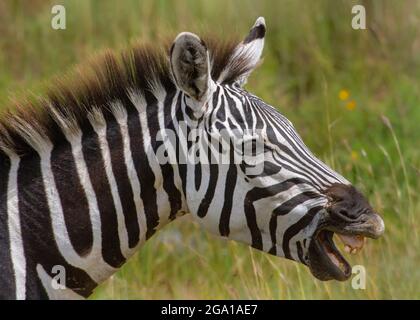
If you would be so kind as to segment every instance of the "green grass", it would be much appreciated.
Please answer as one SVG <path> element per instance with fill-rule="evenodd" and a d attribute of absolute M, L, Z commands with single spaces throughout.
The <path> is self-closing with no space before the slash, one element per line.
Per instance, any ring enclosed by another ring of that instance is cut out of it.
<path fill-rule="evenodd" d="M 245 35 L 258 15 L 265 16 L 268 28 L 263 64 L 251 77 L 247 88 L 275 106 L 292 121 L 312 151 L 358 186 L 369 198 L 376 209 L 383 214 L 387 229 L 383 239 L 368 242 L 360 255 L 349 258 L 351 263 L 365 265 L 367 272 L 367 290 L 353 290 L 350 282 L 321 282 L 313 278 L 306 268 L 296 263 L 264 254 L 239 244 L 222 240 L 205 233 L 187 217 L 174 222 L 154 237 L 117 273 L 96 291 L 93 298 L 115 299 L 126 298 L 170 298 L 347 299 L 396 299 L 420 298 L 420 252 L 419 229 L 420 193 L 420 1 L 398 2 L 390 0 L 375 1 L 220 1 L 63 1 L 67 9 L 67 31 L 55 31 L 50 28 L 51 1 L 0 1 L 0 105 L 6 105 L 10 99 L 19 99 L 27 90 L 39 95 L 46 81 L 103 48 L 122 49 L 135 39 L 158 41 L 185 30 L 201 33 L 208 31 L 227 37 L 231 34 Z M 362 2 L 366 5 L 368 30 L 358 31 L 351 29 L 351 5 Z M 337 97 L 341 89 L 347 90 L 355 104 L 353 111 L 346 108 L 347 101 L 342 101 Z"/>

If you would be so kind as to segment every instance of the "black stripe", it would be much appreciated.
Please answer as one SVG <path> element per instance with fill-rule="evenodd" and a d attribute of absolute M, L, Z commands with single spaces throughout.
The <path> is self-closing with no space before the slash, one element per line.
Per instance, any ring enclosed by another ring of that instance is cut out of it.
<path fill-rule="evenodd" d="M 7 192 L 10 164 L 10 160 L 2 154 L 0 156 L 0 194 L 4 196 L 0 202 L 0 273 L 0 299 L 15 299 L 15 281 L 13 267 L 11 258 L 10 237 L 8 227 L 7 202 Z"/>
<path fill-rule="evenodd" d="M 284 233 L 282 246 L 283 248 L 284 256 L 289 259 L 293 259 L 290 253 L 290 249 L 289 245 L 290 239 L 291 239 L 303 229 L 310 224 L 315 215 L 324 207 L 320 206 L 317 206 L 310 209 L 307 214 L 306 214 L 297 222 L 288 228 Z"/>
<path fill-rule="evenodd" d="M 102 239 L 102 254 L 105 262 L 116 268 L 121 266 L 126 261 L 121 251 L 120 245 L 120 241 L 118 233 L 118 224 L 117 215 L 110 187 L 109 182 L 106 176 L 104 161 L 102 157 L 98 135 L 91 129 L 85 132 L 83 136 L 82 150 L 93 189 L 95 193 L 101 220 Z M 90 124 L 85 125 L 90 127 Z"/>
<path fill-rule="evenodd" d="M 301 176 L 305 178 L 309 182 L 310 180 L 310 185 L 317 189 L 318 190 L 323 190 L 321 186 L 322 185 L 320 185 L 312 179 L 312 177 L 306 174 L 299 171 L 285 163 L 288 161 L 283 157 L 279 155 L 276 156 L 283 160 L 283 162 L 281 162 L 282 167 L 287 170 L 291 172 L 296 174 L 297 176 Z"/>
<path fill-rule="evenodd" d="M 199 160 L 194 166 L 194 175 L 195 185 L 195 189 L 197 192 L 200 188 L 202 179 L 202 170 L 201 163 Z M 198 150 L 197 152 L 199 152 Z"/>
<path fill-rule="evenodd" d="M 267 107 L 264 110 L 281 122 L 284 125 L 282 126 L 277 122 L 273 121 L 272 124 L 276 129 L 280 131 L 285 139 L 293 148 L 297 152 L 299 156 L 315 168 L 314 172 L 320 179 L 325 179 L 321 173 L 326 175 L 335 180 L 338 179 L 323 167 L 314 159 L 312 154 L 308 151 L 306 146 L 302 140 L 293 128 L 289 124 L 285 119 L 286 118 L 275 110 Z M 298 146 L 304 150 L 303 152 Z M 293 136 L 290 139 L 289 135 Z"/>
<path fill-rule="evenodd" d="M 226 102 L 229 109 L 230 113 L 232 117 L 229 117 L 228 119 L 231 123 L 231 118 L 233 118 L 234 119 L 236 123 L 241 124 L 241 126 L 246 126 L 247 123 L 246 122 L 243 118 L 241 113 L 240 112 L 237 108 L 241 107 L 242 106 L 237 106 L 234 100 L 230 97 L 228 93 L 225 93 L 224 96 Z"/>
<path fill-rule="evenodd" d="M 233 111 L 232 115 L 233 115 L 236 120 L 237 118 L 237 122 L 241 123 L 244 125 L 242 127 L 246 129 L 252 129 L 253 127 L 253 123 L 252 114 L 253 112 L 250 107 L 250 104 L 246 103 L 243 103 L 243 96 L 239 96 L 230 88 L 226 88 L 225 92 L 225 96 L 229 107 L 229 110 Z M 239 100 L 239 107 L 232 96 Z M 245 119 L 240 112 L 237 108 L 241 108 L 243 112 Z"/>
<path fill-rule="evenodd" d="M 262 188 L 260 187 L 256 187 L 249 191 L 246 196 L 245 201 L 245 207 L 249 214 L 251 221 L 248 223 L 253 224 L 253 214 L 255 214 L 255 209 L 252 202 L 265 198 L 270 197 L 287 190 L 298 184 L 308 184 L 308 182 L 304 180 L 297 178 L 292 178 L 271 186 Z M 277 215 L 273 213 L 272 217 L 270 220 L 269 226 L 270 234 L 273 246 L 268 252 L 272 254 L 276 254 L 276 242 L 277 220 Z M 251 233 L 254 234 L 255 239 L 257 239 L 261 236 L 258 230 L 251 230 Z"/>
<path fill-rule="evenodd" d="M 189 130 L 190 129 L 186 128 L 187 132 L 182 133 L 187 136 L 181 138 L 183 139 L 181 142 L 179 130 L 180 130 L 179 124 L 184 122 L 184 116 L 181 104 L 182 104 L 182 94 L 178 95 L 177 103 L 176 120 L 178 124 L 178 128 L 176 128 L 177 132 L 176 141 L 177 148 L 176 149 L 176 154 L 178 166 L 179 173 L 182 184 L 182 189 L 184 197 L 186 197 L 186 191 L 187 167 L 185 163 L 187 159 L 188 153 L 188 149 L 186 150 L 188 146 L 187 141 L 184 141 L 184 139 L 187 139 L 189 134 Z M 181 163 L 181 158 L 182 160 L 183 163 Z"/>
<path fill-rule="evenodd" d="M 247 174 L 246 172 L 247 168 L 248 168 L 252 167 L 245 162 L 244 160 L 240 165 L 241 168 L 243 172 L 247 177 L 251 179 L 264 177 L 271 176 L 275 175 L 275 174 L 279 173 L 282 168 L 282 167 L 270 161 L 264 161 L 263 166 L 264 164 L 264 167 L 261 173 L 257 174 Z M 254 164 L 253 167 L 255 167 Z M 255 152 L 254 155 L 255 157 Z"/>
<path fill-rule="evenodd" d="M 51 154 L 51 168 L 61 203 L 64 218 L 70 241 L 73 247 L 78 254 L 83 256 L 89 253 L 93 244 L 93 235 L 92 226 L 89 214 L 89 208 L 86 196 L 78 177 L 75 161 L 72 153 L 71 144 L 67 141 L 63 141 L 60 145 L 55 147 Z"/>
<path fill-rule="evenodd" d="M 209 183 L 205 194 L 203 199 L 200 204 L 197 213 L 198 217 L 202 217 L 201 218 L 205 217 L 208 212 L 208 209 L 213 199 L 216 189 L 219 171 L 219 164 L 215 164 L 211 163 L 213 164 L 209 164 Z"/>
<path fill-rule="evenodd" d="M 253 200 L 251 196 L 250 195 L 251 190 L 249 193 L 248 191 L 246 198 L 245 197 L 244 209 L 247 222 L 247 225 L 250 231 L 252 239 L 252 247 L 261 250 L 263 249 L 261 232 L 259 228 L 257 223 L 256 216 L 255 208 L 253 204 Z"/>
<path fill-rule="evenodd" d="M 207 120 L 206 124 L 208 128 L 211 128 L 212 123 L 216 120 L 213 118 L 217 118 L 217 115 L 216 110 L 218 110 L 217 107 L 217 105 L 221 97 L 220 97 L 223 93 L 222 89 L 218 86 L 216 87 L 216 91 L 213 93 L 211 106 L 209 106 L 211 109 L 211 111 L 208 117 L 207 116 Z M 219 107 L 219 108 L 224 106 L 223 105 L 222 102 Z"/>
<path fill-rule="evenodd" d="M 218 109 L 216 113 L 216 117 L 219 121 L 223 122 L 226 121 L 226 116 L 225 107 L 222 103 L 221 105 Z"/>
<path fill-rule="evenodd" d="M 97 284 L 82 270 L 69 265 L 64 259 L 58 250 L 53 233 L 51 220 L 42 178 L 40 164 L 40 157 L 34 152 L 31 156 L 22 158 L 18 171 L 18 199 L 23 243 L 26 260 L 26 291 L 28 299 L 43 299 L 48 297 L 38 277 L 36 269 L 37 264 L 41 264 L 45 271 L 52 277 L 56 276 L 51 273 L 53 266 L 60 265 L 65 268 L 66 286 L 81 295 L 85 297 L 89 296 Z"/>
<path fill-rule="evenodd" d="M 319 194 L 312 191 L 307 191 L 299 194 L 282 203 L 282 204 L 273 211 L 273 215 L 285 215 L 289 213 L 291 211 L 297 206 L 301 204 L 310 199 L 318 198 Z"/>
<path fill-rule="evenodd" d="M 265 110 L 259 106 L 260 105 L 253 103 L 250 99 L 249 100 L 250 96 L 245 96 L 246 103 L 253 107 L 252 109 L 253 109 L 255 116 L 256 125 L 256 129 L 263 129 L 264 127 L 263 114 Z"/>
<path fill-rule="evenodd" d="M 197 212 L 197 216 L 202 218 L 205 217 L 208 212 L 209 207 L 213 199 L 216 189 L 218 179 L 219 171 L 219 165 L 217 159 L 212 158 L 215 156 L 218 156 L 219 153 L 211 149 L 211 144 L 209 144 L 208 148 L 208 172 L 209 180 L 206 192 L 203 199 L 200 204 Z M 207 136 L 208 142 L 212 138 L 208 132 Z"/>
<path fill-rule="evenodd" d="M 165 164 L 160 164 L 161 173 L 163 178 L 163 187 L 168 196 L 169 201 L 171 210 L 170 215 L 172 220 L 181 207 L 181 196 L 179 191 L 176 187 L 174 181 L 174 174 L 173 169 L 171 164 L 167 163 Z M 160 128 L 159 122 L 158 115 L 159 108 L 157 99 L 153 96 L 149 95 L 151 96 L 146 96 L 147 108 L 147 116 L 149 133 L 151 141 L 151 147 L 156 155 L 158 149 L 163 145 L 163 141 L 157 141 L 157 134 Z M 164 103 L 171 103 L 168 101 L 164 100 Z"/>
<path fill-rule="evenodd" d="M 164 188 L 168 195 L 171 208 L 169 219 L 175 219 L 177 213 L 182 207 L 182 197 L 181 192 L 175 184 L 175 181 L 173 164 L 168 163 L 161 166 L 162 170 L 162 174 L 164 178 Z M 176 91 L 172 90 L 173 91 L 167 92 L 164 102 L 164 115 L 165 123 L 171 122 L 167 128 L 175 132 L 173 125 L 171 110 L 171 107 L 174 100 Z M 164 143 L 162 142 L 157 142 L 157 148 Z M 176 146 L 173 146 L 173 149 L 176 150 Z"/>
<path fill-rule="evenodd" d="M 219 231 L 221 236 L 229 236 L 230 230 L 229 223 L 230 225 L 230 219 L 233 202 L 234 191 L 237 181 L 237 168 L 234 161 L 234 147 L 232 141 L 230 143 L 230 162 L 228 171 L 226 177 L 223 207 L 221 213 L 219 224 Z"/>
<path fill-rule="evenodd" d="M 307 181 L 299 178 L 292 178 L 282 182 L 266 187 L 255 187 L 251 190 L 249 191 L 247 196 L 254 201 L 261 200 L 259 199 L 270 197 L 287 190 L 298 184 L 310 184 Z"/>
<path fill-rule="evenodd" d="M 288 163 L 293 164 L 296 168 L 300 170 L 299 174 L 303 175 L 308 179 L 314 182 L 315 186 L 317 184 L 314 179 L 314 174 L 315 175 L 321 178 L 321 182 L 324 177 L 321 176 L 314 170 L 311 171 L 307 169 L 301 159 L 296 156 L 296 154 L 285 145 L 279 142 L 273 129 L 269 124 L 269 122 L 265 115 L 262 115 L 267 123 L 267 129 L 266 129 L 268 140 L 282 150 L 284 153 L 288 155 L 289 159 L 285 157 L 279 153 L 277 154 L 279 158 Z M 287 166 L 282 163 L 285 168 Z"/>
<path fill-rule="evenodd" d="M 247 223 L 251 233 L 252 237 L 252 246 L 258 249 L 262 250 L 262 240 L 261 233 L 258 227 L 256 220 L 256 215 L 255 208 L 253 204 L 256 201 L 265 198 L 273 196 L 290 188 L 295 185 L 304 181 L 296 178 L 294 179 L 290 179 L 280 183 L 267 187 L 262 188 L 258 187 L 254 188 L 248 192 L 245 198 L 245 214 L 247 219 Z M 275 235 L 274 238 L 274 243 L 275 241 Z"/>
<path fill-rule="evenodd" d="M 139 227 L 133 193 L 124 159 L 124 147 L 123 138 L 118 124 L 115 119 L 109 118 L 107 122 L 106 138 L 109 146 L 112 168 L 113 173 L 115 178 L 124 216 L 125 224 L 126 228 L 127 228 L 129 248 L 133 248 L 138 244 L 140 235 Z"/>
<path fill-rule="evenodd" d="M 297 252 L 300 262 L 303 262 L 301 263 L 306 264 L 306 262 L 303 256 L 303 251 L 302 246 L 300 242 L 301 241 L 297 241 L 296 244 L 297 248 Z"/>
<path fill-rule="evenodd" d="M 135 107 L 129 99 L 125 104 L 129 110 L 128 115 L 128 130 L 130 138 L 130 147 L 134 164 L 135 165 L 138 177 L 141 188 L 140 195 L 144 205 L 144 213 L 145 213 L 147 229 L 146 234 L 146 239 L 150 238 L 155 233 L 159 220 L 157 205 L 157 198 L 155 186 L 155 176 L 148 162 L 147 156 L 144 149 L 143 140 L 143 135 L 139 115 Z"/>

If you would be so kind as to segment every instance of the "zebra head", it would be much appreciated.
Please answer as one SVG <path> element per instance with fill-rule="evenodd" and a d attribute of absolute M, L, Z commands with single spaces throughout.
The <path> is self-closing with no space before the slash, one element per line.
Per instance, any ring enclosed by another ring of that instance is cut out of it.
<path fill-rule="evenodd" d="M 212 68 L 212 53 L 207 50 L 206 43 L 194 34 L 185 32 L 178 35 L 172 46 L 170 54 L 171 68 L 175 84 L 179 90 L 189 135 L 195 132 L 187 144 L 188 153 L 201 154 L 199 161 L 187 161 L 186 188 L 186 199 L 189 210 L 205 228 L 224 237 L 246 243 L 257 249 L 300 262 L 308 266 L 315 277 L 322 280 L 347 280 L 351 274 L 351 267 L 333 243 L 334 233 L 344 242 L 346 251 L 356 252 L 363 246 L 364 237 L 377 238 L 384 232 L 384 223 L 362 194 L 344 178 L 314 156 L 304 144 L 290 121 L 275 109 L 243 88 L 247 78 L 259 62 L 262 53 L 266 28 L 264 18 L 259 18 L 243 41 L 237 45 L 222 71 L 216 74 Z"/>

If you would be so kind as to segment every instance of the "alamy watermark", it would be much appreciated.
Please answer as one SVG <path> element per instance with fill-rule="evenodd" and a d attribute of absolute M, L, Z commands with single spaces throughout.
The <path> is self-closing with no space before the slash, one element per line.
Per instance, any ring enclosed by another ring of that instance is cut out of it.
<path fill-rule="evenodd" d="M 51 27 L 55 30 L 66 30 L 66 9 L 64 5 L 54 5 L 51 9 L 51 14 L 53 15 L 51 21 Z M 353 16 L 351 22 L 351 27 L 355 30 L 366 30 L 366 8 L 362 5 L 359 4 L 352 6 L 351 12 Z"/>
<path fill-rule="evenodd" d="M 60 265 L 54 265 L 52 268 L 51 273 L 54 275 L 51 280 L 51 287 L 56 290 L 62 290 L 66 289 L 66 271 L 64 266 Z"/>
<path fill-rule="evenodd" d="M 365 30 L 366 28 L 366 10 L 364 6 L 362 5 L 354 5 L 351 11 L 354 16 L 353 17 L 351 23 L 352 28 L 356 30 Z"/>
<path fill-rule="evenodd" d="M 360 265 L 354 265 L 352 268 L 352 274 L 354 274 L 354 275 L 351 281 L 352 288 L 355 290 L 365 290 L 366 288 L 366 270 L 364 266 Z"/>
<path fill-rule="evenodd" d="M 51 10 L 51 12 L 53 16 L 51 20 L 51 27 L 55 30 L 62 30 L 66 29 L 66 10 L 64 5 L 54 5 Z"/>

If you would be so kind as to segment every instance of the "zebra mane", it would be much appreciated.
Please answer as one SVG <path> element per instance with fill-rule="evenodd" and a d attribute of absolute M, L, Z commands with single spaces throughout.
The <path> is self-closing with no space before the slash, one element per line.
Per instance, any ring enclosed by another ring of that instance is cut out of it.
<path fill-rule="evenodd" d="M 167 41 L 164 45 L 150 44 L 136 44 L 122 52 L 115 52 L 107 49 L 64 75 L 57 76 L 47 88 L 46 93 L 42 96 L 13 103 L 9 108 L 4 108 L 0 118 L 0 155 L 23 155 L 32 153 L 34 149 L 38 151 L 46 146 L 56 145 L 70 132 L 84 132 L 90 128 L 89 120 L 91 114 L 100 111 L 106 119 L 114 113 L 112 106 L 114 101 L 123 101 L 134 90 L 146 97 L 159 97 L 159 88 L 163 88 L 168 91 L 175 89 L 170 69 L 168 53 L 171 43 Z M 216 81 L 223 71 L 223 79 L 222 84 L 230 84 L 249 70 L 245 56 L 243 62 L 231 67 L 229 63 L 236 47 L 239 42 L 234 40 L 221 41 L 213 37 L 205 37 L 204 41 L 209 51 L 212 67 L 211 72 L 212 78 Z"/>

